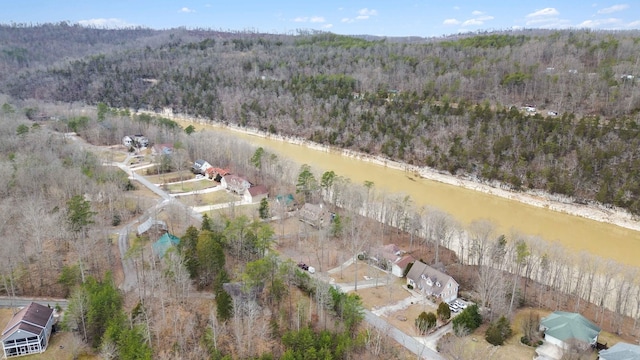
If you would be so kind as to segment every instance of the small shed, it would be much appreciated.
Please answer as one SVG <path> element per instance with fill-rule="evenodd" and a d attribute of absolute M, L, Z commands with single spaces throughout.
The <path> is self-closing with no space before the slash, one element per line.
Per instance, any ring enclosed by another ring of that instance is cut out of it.
<path fill-rule="evenodd" d="M 408 265 L 415 262 L 416 260 L 410 255 L 406 255 L 402 257 L 400 257 L 394 262 L 393 262 L 391 270 L 393 275 L 397 277 L 402 278 L 404 274 L 404 272 Z"/>
<path fill-rule="evenodd" d="M 180 242 L 179 238 L 167 232 L 155 242 L 152 245 L 152 249 L 154 253 L 157 257 L 162 258 L 171 247 L 177 246 Z"/>
<path fill-rule="evenodd" d="M 248 203 L 257 203 L 261 201 L 263 199 L 268 197 L 268 189 L 263 185 L 257 185 L 251 187 L 245 192 L 244 197 L 245 201 Z"/>
<path fill-rule="evenodd" d="M 275 199 L 276 203 L 287 211 L 291 211 L 294 209 L 295 205 L 295 199 L 293 195 L 294 194 L 280 194 L 275 197 Z"/>

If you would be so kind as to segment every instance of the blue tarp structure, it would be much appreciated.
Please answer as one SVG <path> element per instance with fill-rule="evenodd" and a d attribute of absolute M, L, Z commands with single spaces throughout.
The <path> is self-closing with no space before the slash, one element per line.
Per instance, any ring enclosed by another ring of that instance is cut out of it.
<path fill-rule="evenodd" d="M 177 246 L 181 240 L 179 238 L 169 233 L 165 233 L 162 237 L 152 244 L 152 248 L 155 255 L 159 257 L 163 257 L 169 248 L 173 246 Z"/>

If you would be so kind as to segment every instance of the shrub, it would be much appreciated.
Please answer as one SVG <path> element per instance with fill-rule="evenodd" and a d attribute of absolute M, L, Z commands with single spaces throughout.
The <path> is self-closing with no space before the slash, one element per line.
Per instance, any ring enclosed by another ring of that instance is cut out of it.
<path fill-rule="evenodd" d="M 479 312 L 477 305 L 473 305 L 469 306 L 465 309 L 457 316 L 453 320 L 453 326 L 455 334 L 463 334 L 467 332 L 472 332 L 480 326 L 482 322 L 482 318 Z"/>
<path fill-rule="evenodd" d="M 488 328 L 485 335 L 485 339 L 491 344 L 496 346 L 503 345 L 505 340 L 509 338 L 512 334 L 512 330 L 509 321 L 503 315 L 496 321 L 491 323 Z"/>
<path fill-rule="evenodd" d="M 437 314 L 439 318 L 443 321 L 450 319 L 451 315 L 451 310 L 446 302 L 441 302 L 438 307 L 437 310 Z"/>
<path fill-rule="evenodd" d="M 426 333 L 436 325 L 437 319 L 435 314 L 431 312 L 427 313 L 423 311 L 415 321 L 416 326 L 422 334 Z"/>
<path fill-rule="evenodd" d="M 413 286 L 410 284 L 408 284 L 407 287 L 409 289 L 413 289 Z"/>

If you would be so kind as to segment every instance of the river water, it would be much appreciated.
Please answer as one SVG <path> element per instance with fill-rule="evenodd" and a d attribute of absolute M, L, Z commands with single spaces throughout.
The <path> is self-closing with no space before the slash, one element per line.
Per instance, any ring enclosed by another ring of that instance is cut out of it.
<path fill-rule="evenodd" d="M 198 129 L 207 129 L 224 132 L 262 147 L 267 151 L 301 164 L 308 164 L 320 173 L 332 170 L 338 175 L 351 179 L 354 184 L 372 181 L 377 192 L 397 193 L 410 196 L 415 206 L 432 206 L 450 214 L 465 226 L 475 219 L 488 219 L 494 222 L 501 233 L 508 235 L 512 230 L 529 235 L 536 235 L 550 242 L 554 241 L 559 243 L 568 250 L 578 252 L 585 251 L 626 264 L 640 267 L 640 232 L 610 224 L 562 213 L 485 193 L 418 177 L 404 171 L 342 155 L 341 151 L 323 151 L 278 140 L 240 132 L 213 125 L 199 125 Z"/>

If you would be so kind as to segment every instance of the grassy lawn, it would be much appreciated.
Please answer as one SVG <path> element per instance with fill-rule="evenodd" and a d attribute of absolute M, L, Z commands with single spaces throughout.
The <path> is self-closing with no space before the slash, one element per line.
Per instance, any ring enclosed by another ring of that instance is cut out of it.
<path fill-rule="evenodd" d="M 380 281 L 381 286 L 373 288 L 360 289 L 356 292 L 360 297 L 365 308 L 370 309 L 379 307 L 395 303 L 412 295 L 401 287 L 404 282 L 394 276 L 391 283 L 387 284 L 385 279 Z"/>
<path fill-rule="evenodd" d="M 188 206 L 198 206 L 218 204 L 226 203 L 241 200 L 240 196 L 231 194 L 224 190 L 219 190 L 221 191 L 216 191 L 202 194 L 198 194 L 182 196 L 176 198 Z"/>
<path fill-rule="evenodd" d="M 140 175 L 144 176 L 149 181 L 155 184 L 161 184 L 182 181 L 192 179 L 196 176 L 188 170 L 184 170 L 179 172 L 175 172 L 160 174 L 154 174 L 154 168 L 150 168 L 148 169 L 144 169 L 138 172 Z"/>
<path fill-rule="evenodd" d="M 214 187 L 218 185 L 218 183 L 205 179 L 197 181 L 192 181 L 176 183 L 167 186 L 167 188 L 170 193 L 174 193 L 187 192 L 201 190 Z"/>
<path fill-rule="evenodd" d="M 219 216 L 225 217 L 234 216 L 239 216 L 244 215 L 251 219 L 259 217 L 259 204 L 252 204 L 250 205 L 245 205 L 226 208 L 209 211 L 207 214 L 212 218 Z"/>

